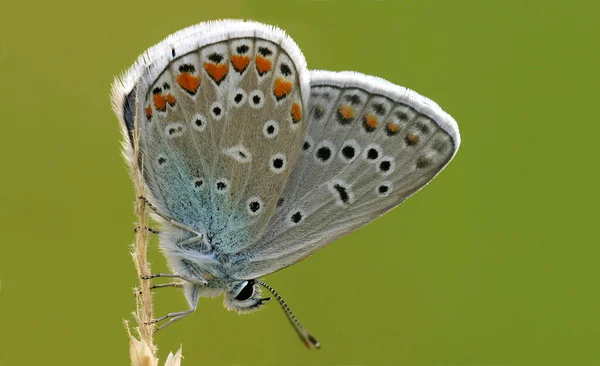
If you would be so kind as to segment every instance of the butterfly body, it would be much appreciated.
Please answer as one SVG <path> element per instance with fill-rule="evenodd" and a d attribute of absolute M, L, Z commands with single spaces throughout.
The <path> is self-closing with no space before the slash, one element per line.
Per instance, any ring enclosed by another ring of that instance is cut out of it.
<path fill-rule="evenodd" d="M 129 71 L 113 85 L 113 104 L 125 135 L 124 154 L 131 165 L 138 164 L 146 187 L 147 199 L 156 209 L 158 221 L 162 222 L 161 247 L 173 272 L 187 279 L 184 283 L 185 294 L 193 310 L 199 297 L 213 297 L 224 292 L 226 308 L 246 312 L 260 307 L 265 301 L 260 295 L 258 278 L 293 264 L 333 241 L 361 227 L 399 204 L 434 178 L 454 156 L 461 141 L 456 122 L 433 102 L 411 91 L 378 78 L 352 72 L 307 71 L 303 55 L 295 43 L 279 29 L 254 22 L 219 21 L 204 23 L 178 32 L 147 51 Z M 135 118 L 139 129 L 139 160 L 133 161 Z"/>

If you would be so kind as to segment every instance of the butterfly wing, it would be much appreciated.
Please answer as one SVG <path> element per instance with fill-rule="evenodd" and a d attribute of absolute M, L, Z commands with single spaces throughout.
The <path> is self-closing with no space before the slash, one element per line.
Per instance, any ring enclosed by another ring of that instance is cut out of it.
<path fill-rule="evenodd" d="M 305 60 L 297 46 L 282 30 L 255 22 L 233 21 L 215 21 L 201 24 L 179 31 L 148 50 L 126 74 L 114 83 L 112 96 L 115 112 L 121 121 L 125 137 L 125 157 L 133 164 L 132 144 L 134 119 L 138 115 L 140 135 L 140 164 L 150 201 L 162 212 L 179 222 L 205 234 L 206 240 L 222 254 L 248 245 L 261 233 L 275 209 L 276 202 L 299 155 L 307 126 L 303 117 L 309 89 Z"/>
<path fill-rule="evenodd" d="M 312 71 L 308 121 L 309 127 L 303 145 L 303 152 L 290 177 L 275 212 L 262 236 L 238 253 L 239 269 L 236 275 L 240 278 L 255 278 L 291 265 L 337 239 L 368 223 L 401 203 L 428 183 L 446 166 L 456 153 L 461 141 L 456 122 L 436 104 L 412 91 L 392 84 L 382 79 L 352 72 Z"/>

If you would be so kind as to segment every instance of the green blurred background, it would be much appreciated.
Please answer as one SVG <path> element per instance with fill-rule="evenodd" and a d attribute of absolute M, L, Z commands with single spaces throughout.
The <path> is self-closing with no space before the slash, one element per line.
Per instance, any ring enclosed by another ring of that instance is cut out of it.
<path fill-rule="evenodd" d="M 221 299 L 201 299 L 197 313 L 156 336 L 162 360 L 182 343 L 187 365 L 600 365 L 600 320 L 598 222 L 598 139 L 600 123 L 595 107 L 600 96 L 598 2 L 530 1 L 198 1 L 32 1 L 3 2 L 0 18 L 1 127 L 0 232 L 0 365 L 128 365 L 128 341 L 121 322 L 135 307 L 131 289 L 137 282 L 129 251 L 134 222 L 132 185 L 121 157 L 118 123 L 110 108 L 109 93 L 112 78 L 130 65 L 142 51 L 178 29 L 203 21 L 221 18 L 245 18 L 278 25 L 289 33 L 303 50 L 310 68 L 359 71 L 383 77 L 433 98 L 458 121 L 464 142 L 456 158 L 434 182 L 393 212 L 298 264 L 267 278 L 324 346 L 321 351 L 306 351 L 276 304 L 246 317 L 223 310 Z M 164 289 L 156 297 L 157 315 L 187 307 L 178 289 Z M 167 270 L 154 242 L 150 255 L 155 271 Z"/>

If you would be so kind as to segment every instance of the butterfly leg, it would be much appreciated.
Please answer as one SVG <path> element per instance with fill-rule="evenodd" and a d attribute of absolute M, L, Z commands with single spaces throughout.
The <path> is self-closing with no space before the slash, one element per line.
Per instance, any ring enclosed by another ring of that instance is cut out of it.
<path fill-rule="evenodd" d="M 196 240 L 202 240 L 203 235 L 192 228 L 180 223 L 169 216 L 160 212 L 153 204 L 149 202 L 147 198 L 143 196 L 139 196 L 138 198 L 143 201 L 144 201 L 147 206 L 159 216 L 174 226 L 192 233 L 197 235 Z"/>
<path fill-rule="evenodd" d="M 205 279 L 198 277 L 192 277 L 183 275 L 175 274 L 156 273 L 146 276 L 142 276 L 141 279 L 148 280 L 155 278 L 172 278 L 181 279 L 181 280 L 200 285 L 207 285 L 208 283 Z"/>
<path fill-rule="evenodd" d="M 183 288 L 183 283 L 179 282 L 170 282 L 172 283 L 158 284 L 152 285 L 148 288 L 151 290 L 162 288 L 170 287 Z M 142 295 L 142 291 L 138 291 L 138 295 Z"/>
<path fill-rule="evenodd" d="M 170 287 L 182 288 L 183 287 L 183 283 L 179 282 L 170 282 L 172 283 L 158 284 L 157 284 L 150 286 L 150 290 L 161 288 Z"/>
<path fill-rule="evenodd" d="M 177 321 L 180 320 L 193 313 L 196 309 L 194 306 L 193 308 L 184 311 L 176 312 L 169 313 L 163 316 L 153 320 L 151 323 L 154 324 L 161 322 L 165 320 L 169 319 L 167 322 L 159 326 L 155 329 L 155 333 L 159 331 L 169 325 L 172 324 Z"/>

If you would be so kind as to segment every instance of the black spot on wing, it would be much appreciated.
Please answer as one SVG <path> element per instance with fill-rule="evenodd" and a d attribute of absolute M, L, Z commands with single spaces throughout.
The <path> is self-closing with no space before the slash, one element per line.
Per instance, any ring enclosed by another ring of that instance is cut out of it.
<path fill-rule="evenodd" d="M 288 76 L 292 74 L 292 72 L 290 68 L 287 64 L 282 63 L 280 67 L 280 69 L 281 73 L 285 76 Z"/>
<path fill-rule="evenodd" d="M 354 94 L 350 95 L 345 95 L 344 98 L 345 100 L 353 105 L 359 105 L 362 101 L 362 100 L 359 95 L 355 95 Z"/>
<path fill-rule="evenodd" d="M 179 66 L 179 71 L 183 73 L 183 72 L 194 73 L 195 71 L 195 66 L 191 64 L 183 64 Z"/>
<path fill-rule="evenodd" d="M 220 63 L 223 59 L 224 57 L 221 55 L 217 53 L 213 53 L 208 56 L 208 60 L 209 60 L 215 63 Z"/>
<path fill-rule="evenodd" d="M 266 57 L 270 55 L 272 55 L 273 52 L 270 49 L 266 47 L 259 47 L 258 50 L 259 54 L 260 54 L 264 57 Z"/>
<path fill-rule="evenodd" d="M 344 187 L 339 184 L 335 184 L 333 187 L 337 192 L 341 201 L 344 203 L 348 203 L 349 199 L 349 195 L 347 191 L 346 187 Z"/>

